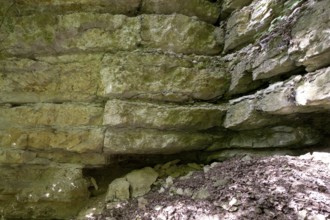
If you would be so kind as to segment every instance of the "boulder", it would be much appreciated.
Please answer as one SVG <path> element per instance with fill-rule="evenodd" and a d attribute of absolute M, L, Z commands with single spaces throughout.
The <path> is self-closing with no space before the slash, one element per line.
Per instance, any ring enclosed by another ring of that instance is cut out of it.
<path fill-rule="evenodd" d="M 139 170 L 135 170 L 129 173 L 125 176 L 130 185 L 130 189 L 131 197 L 135 198 L 136 197 L 142 196 L 151 190 L 150 189 L 151 185 L 155 182 L 159 174 L 150 167 L 146 167 L 144 168 Z"/>
<path fill-rule="evenodd" d="M 110 183 L 107 191 L 105 200 L 106 202 L 119 201 L 126 200 L 130 198 L 130 184 L 125 177 L 121 178 L 118 178 L 114 180 Z"/>

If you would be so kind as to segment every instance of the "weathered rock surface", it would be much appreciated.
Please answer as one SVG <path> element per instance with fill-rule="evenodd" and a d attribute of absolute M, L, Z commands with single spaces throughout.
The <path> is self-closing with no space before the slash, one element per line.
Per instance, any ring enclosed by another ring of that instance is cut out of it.
<path fill-rule="evenodd" d="M 140 167 L 171 161 L 156 169 L 160 176 L 169 174 L 173 178 L 201 167 L 193 162 L 184 167 L 178 159 L 190 162 L 222 161 L 238 155 L 247 155 L 244 160 L 249 160 L 249 155 L 297 154 L 329 145 L 330 123 L 330 63 L 329 4 L 329 0 L 291 0 L 287 1 L 271 0 L 225 0 L 221 1 L 199 0 L 182 1 L 176 0 L 95 0 L 44 1 L 28 0 L 0 0 L 0 172 L 5 180 L 0 183 L 0 219 L 72 219 L 89 197 L 101 195 L 102 199 L 96 199 L 97 207 L 86 203 L 90 210 L 100 210 L 100 201 L 105 199 L 108 186 L 107 201 L 125 200 L 140 196 L 148 191 L 158 175 L 152 170 L 134 171 L 126 176 L 123 174 Z M 174 196 L 189 196 L 198 200 L 210 198 L 212 192 L 202 187 L 194 193 L 182 187 L 173 187 Z M 219 206 L 226 210 L 238 211 L 234 198 Z M 60 189 L 64 189 L 64 195 L 52 192 L 56 181 L 63 181 Z M 144 198 L 139 198 L 136 206 L 145 210 L 149 201 Z M 159 191 L 171 190 L 173 179 L 167 179 L 165 187 Z M 91 218 L 90 213 L 81 214 L 78 219 Z"/>
<path fill-rule="evenodd" d="M 75 12 L 96 12 L 100 13 L 123 14 L 132 15 L 136 14 L 141 1 L 142 0 L 128 0 L 124 2 L 120 0 L 79 0 L 61 1 L 51 0 L 47 1 L 31 0 L 21 0 L 15 1 L 1 0 L 0 2 L 9 2 L 13 5 L 11 10 L 15 10 L 19 11 L 20 16 L 22 14 L 26 15 L 31 14 L 35 14 L 37 10 L 37 12 L 41 12 L 63 14 L 67 14 Z"/>
<path fill-rule="evenodd" d="M 329 72 L 329 68 L 326 68 L 313 72 L 303 76 L 296 76 L 284 82 L 279 82 L 274 84 L 263 90 L 258 91 L 256 94 L 237 99 L 232 101 L 232 104 L 229 108 L 224 123 L 225 128 L 237 129 L 248 129 L 255 128 L 278 123 L 281 118 L 277 115 L 289 115 L 295 113 L 318 112 L 325 112 L 329 111 L 329 83 L 330 79 Z"/>
<path fill-rule="evenodd" d="M 62 149 L 62 150 L 80 153 L 89 153 L 93 152 L 97 153 L 101 153 L 103 145 L 103 137 L 104 129 L 96 127 L 92 128 L 88 127 L 88 128 L 81 127 L 81 128 L 54 129 L 52 128 L 38 128 L 34 129 L 24 128 L 26 129 L 18 128 L 13 128 L 4 130 L 0 130 L 0 146 L 3 148 L 11 148 L 27 150 L 42 150 L 47 151 L 58 150 Z"/>
<path fill-rule="evenodd" d="M 39 104 L 34 104 L 19 106 L 0 106 L 0 128 L 21 127 L 51 126 L 56 126 L 60 127 L 73 126 L 96 125 L 101 125 L 102 123 L 103 108 L 97 105 L 75 104 L 70 103 L 66 104 L 38 103 Z"/>
<path fill-rule="evenodd" d="M 325 0 L 321 1 L 308 1 L 307 8 L 301 15 L 293 26 L 291 33 L 292 38 L 289 53 L 296 60 L 299 65 L 304 65 L 307 71 L 313 71 L 326 66 L 330 65 L 330 59 L 329 61 L 330 51 L 330 34 L 328 30 L 330 23 L 330 15 L 326 9 L 330 7 L 330 2 Z"/>
<path fill-rule="evenodd" d="M 212 25 L 194 19 L 183 15 L 171 15 L 167 16 L 163 15 L 142 15 L 142 25 L 141 30 L 142 44 L 148 47 L 162 49 L 166 51 L 172 51 L 177 53 L 192 54 L 215 55 L 220 53 L 222 48 L 223 42 L 217 42 L 216 28 Z"/>
<path fill-rule="evenodd" d="M 106 126 L 117 127 L 146 128 L 164 129 L 167 130 L 203 130 L 215 127 L 219 127 L 222 126 L 222 120 L 225 113 L 225 106 L 221 106 L 205 104 L 197 105 L 182 105 L 182 106 L 167 104 L 155 104 L 132 101 L 110 100 L 106 103 L 103 122 Z"/>
<path fill-rule="evenodd" d="M 134 170 L 123 177 L 116 179 L 110 183 L 106 196 L 105 201 L 107 202 L 120 201 L 142 196 L 149 192 L 152 184 L 157 180 L 158 174 L 153 168 L 149 167 L 144 168 L 139 170 Z"/>
<path fill-rule="evenodd" d="M 195 16 L 202 20 L 213 24 L 216 22 L 220 14 L 220 8 L 217 4 L 213 3 L 206 0 L 192 0 L 188 1 L 172 0 L 142 0 L 141 13 L 160 14 L 171 14 L 175 13 L 182 14 L 189 16 Z"/>
<path fill-rule="evenodd" d="M 82 176 L 81 169 L 73 168 L 53 168 L 41 166 L 33 166 L 15 167 L 1 166 L 0 169 L 1 176 L 0 187 L 0 195 L 1 215 L 13 219 L 17 218 L 36 219 L 48 218 L 49 216 L 60 219 L 66 219 L 73 218 L 84 205 L 89 195 L 87 188 L 87 183 Z"/>
<path fill-rule="evenodd" d="M 266 128 L 254 130 L 242 131 L 226 135 L 226 138 L 224 138 L 219 141 L 214 143 L 208 150 L 230 149 L 245 148 L 251 149 L 260 148 L 272 148 L 297 147 L 311 145 L 316 144 L 320 141 L 320 136 L 317 130 L 306 127 L 298 127 L 278 126 L 271 128 Z"/>
<path fill-rule="evenodd" d="M 12 58 L 0 60 L 0 102 L 5 103 L 18 103 L 41 102 L 54 102 L 75 101 L 79 102 L 96 100 L 100 87 L 100 73 L 101 55 L 84 55 L 78 54 L 76 55 L 53 56 L 37 57 L 37 60 L 27 59 Z"/>
<path fill-rule="evenodd" d="M 179 102 L 192 100 L 190 99 L 205 100 L 214 99 L 222 96 L 228 87 L 228 78 L 221 65 L 211 58 L 199 57 L 192 57 L 186 56 L 180 57 L 173 55 L 168 55 L 153 53 L 120 53 L 115 56 L 109 55 L 103 59 L 103 67 L 101 71 L 102 82 L 105 92 L 105 96 L 111 98 L 134 98 L 159 100 Z"/>
<path fill-rule="evenodd" d="M 210 145 L 213 141 L 213 136 L 209 134 L 177 131 L 160 131 L 148 129 L 136 129 L 132 130 L 124 129 L 108 129 L 105 134 L 104 149 L 104 153 L 115 154 L 169 154 L 178 153 L 184 151 L 202 150 Z"/>

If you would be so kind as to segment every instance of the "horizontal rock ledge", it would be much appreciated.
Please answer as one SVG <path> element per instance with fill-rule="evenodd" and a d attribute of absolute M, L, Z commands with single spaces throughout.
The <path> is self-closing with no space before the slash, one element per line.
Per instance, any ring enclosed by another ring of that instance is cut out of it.
<path fill-rule="evenodd" d="M 78 127 L 63 129 L 58 129 L 50 128 L 44 127 L 46 128 L 33 128 L 29 129 L 15 128 L 0 130 L 0 148 L 10 149 L 10 148 L 26 150 L 41 150 L 47 152 L 51 152 L 55 150 L 60 150 L 79 153 L 100 153 L 102 152 L 104 136 L 104 129 L 97 127 L 88 127 L 86 128 L 82 127 Z"/>
<path fill-rule="evenodd" d="M 76 126 L 85 126 L 102 125 L 103 107 L 99 105 L 95 104 L 89 105 L 81 103 L 74 103 L 76 104 L 68 103 L 61 104 L 43 103 L 38 103 L 36 104 L 32 104 L 17 106 L 12 107 L 9 105 L 0 106 L 0 129 L 5 129 L 13 127 L 23 127 L 27 128 L 30 127 L 34 128 L 40 126 L 55 126 L 59 127 Z"/>
<path fill-rule="evenodd" d="M 202 150 L 209 146 L 213 143 L 214 139 L 213 135 L 205 134 L 201 133 L 168 131 L 160 131 L 149 129 L 107 129 L 105 134 L 104 149 L 104 154 L 172 154 L 187 151 Z"/>
<path fill-rule="evenodd" d="M 165 130 L 203 130 L 215 127 L 219 127 L 222 126 L 223 119 L 226 109 L 224 105 L 201 104 L 189 105 L 158 104 L 134 101 L 110 100 L 106 103 L 104 115 L 103 124 L 107 126 L 114 127 L 141 128 L 151 128 Z"/>
<path fill-rule="evenodd" d="M 114 55 L 109 54 L 104 57 L 101 72 L 102 87 L 104 88 L 104 96 L 110 98 L 135 98 L 151 100 L 157 100 L 177 102 L 184 102 L 194 100 L 209 100 L 219 98 L 224 94 L 228 87 L 229 77 L 224 70 L 221 62 L 219 63 L 217 58 L 213 58 L 201 56 L 181 56 L 153 53 L 141 53 L 135 52 L 131 53 L 124 52 Z"/>
<path fill-rule="evenodd" d="M 232 104 L 228 107 L 228 111 L 224 123 L 224 127 L 237 130 L 245 129 L 258 128 L 265 126 L 273 125 L 281 121 L 286 120 L 282 116 L 300 113 L 320 113 L 329 111 L 330 107 L 330 67 L 329 67 L 301 76 L 295 76 L 288 80 L 283 82 L 278 82 L 273 84 L 267 88 L 259 91 L 253 95 L 242 97 L 231 101 Z"/>
<path fill-rule="evenodd" d="M 14 56 L 47 55 L 88 52 L 127 51 L 135 50 L 141 47 L 187 54 L 192 54 L 215 55 L 221 52 L 223 43 L 217 33 L 221 33 L 219 29 L 210 24 L 182 15 L 177 14 L 171 15 L 142 15 L 135 17 L 128 17 L 124 15 L 118 15 L 90 13 L 75 13 L 64 15 L 56 15 L 44 13 L 28 16 L 16 17 L 12 17 L 5 19 L 1 27 L 0 37 L 2 54 L 5 56 Z"/>

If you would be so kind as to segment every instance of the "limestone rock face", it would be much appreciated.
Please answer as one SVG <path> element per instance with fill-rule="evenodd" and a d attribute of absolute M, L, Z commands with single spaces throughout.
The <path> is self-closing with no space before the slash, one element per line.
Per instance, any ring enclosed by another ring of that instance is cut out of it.
<path fill-rule="evenodd" d="M 222 48 L 221 47 L 223 42 L 217 42 L 215 27 L 211 25 L 186 16 L 180 15 L 160 16 L 162 15 L 142 15 L 142 27 L 141 34 L 143 42 L 147 47 L 158 48 L 175 52 L 189 54 L 193 53 L 196 54 L 215 55 L 220 53 Z"/>
<path fill-rule="evenodd" d="M 182 14 L 189 16 L 195 16 L 204 21 L 211 23 L 215 23 L 220 15 L 220 9 L 217 4 L 212 3 L 206 0 L 193 0 L 189 1 L 169 0 L 143 0 L 142 3 L 142 13 L 159 14 L 171 14 L 175 13 Z"/>
<path fill-rule="evenodd" d="M 157 100 L 172 101 L 177 102 L 188 101 L 192 99 L 205 100 L 213 99 L 222 96 L 228 86 L 228 78 L 221 66 L 215 65 L 216 60 L 202 57 L 191 57 L 187 56 L 179 57 L 171 55 L 148 53 L 118 53 L 120 54 L 106 56 L 103 60 L 103 67 L 101 70 L 102 84 L 104 88 L 104 96 L 112 98 L 135 98 Z"/>
<path fill-rule="evenodd" d="M 99 75 L 101 60 L 101 55 L 83 55 L 71 55 L 44 57 L 38 57 L 37 60 L 13 58 L 0 60 L 0 103 L 18 103 L 41 102 L 61 102 L 74 100 L 78 102 L 89 101 L 95 100 L 99 91 L 100 85 L 100 75 Z"/>
<path fill-rule="evenodd" d="M 108 129 L 105 134 L 104 149 L 104 153 L 117 154 L 169 154 L 178 153 L 184 151 L 202 150 L 207 147 L 212 143 L 213 139 L 212 135 L 201 133 L 166 131 L 160 131 L 148 129 L 136 129 L 132 130 L 122 129 Z"/>
<path fill-rule="evenodd" d="M 202 130 L 214 127 L 218 127 L 222 126 L 222 119 L 225 112 L 225 106 L 205 105 L 187 105 L 181 106 L 165 104 L 159 104 L 114 100 L 109 100 L 105 106 L 104 121 L 104 125 L 115 127 L 125 127 L 140 128 L 138 127 L 172 130 Z"/>
<path fill-rule="evenodd" d="M 308 3 L 308 8 L 302 14 L 295 24 L 292 28 L 291 34 L 292 38 L 291 42 L 292 46 L 291 46 L 289 51 L 290 55 L 294 57 L 300 65 L 304 65 L 307 71 L 313 71 L 322 67 L 327 67 L 330 63 L 329 59 L 330 53 L 330 35 L 329 31 L 327 31 L 330 24 L 330 16 L 327 10 L 323 10 L 330 7 L 329 1 L 323 1 L 325 0 L 316 2 L 310 1 Z"/>
<path fill-rule="evenodd" d="M 297 154 L 329 145 L 330 125 L 330 33 L 329 0 L 222 0 L 69 0 L 65 1 L 51 0 L 44 1 L 30 0 L 0 0 L 0 219 L 75 219 L 76 214 L 89 197 L 104 194 L 109 184 L 107 195 L 97 201 L 115 202 L 141 196 L 150 189 L 158 174 L 150 168 L 123 174 L 136 168 L 131 166 L 157 163 L 161 160 L 173 160 L 182 159 L 206 162 L 217 160 L 221 161 L 236 156 L 250 155 Z M 205 198 L 208 193 L 202 191 L 195 198 Z M 110 182 L 119 172 L 123 177 Z M 145 202 L 142 197 L 138 203 L 142 209 Z M 102 171 L 110 166 L 120 170 Z M 177 194 L 188 193 L 177 188 Z"/>

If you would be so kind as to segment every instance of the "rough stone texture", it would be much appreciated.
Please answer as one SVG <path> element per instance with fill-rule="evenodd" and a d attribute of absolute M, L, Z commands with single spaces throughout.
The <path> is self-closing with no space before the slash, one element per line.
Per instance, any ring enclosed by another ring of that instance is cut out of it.
<path fill-rule="evenodd" d="M 3 148 L 28 149 L 41 150 L 49 151 L 50 150 L 62 149 L 66 151 L 70 151 L 80 153 L 92 152 L 96 152 L 100 153 L 102 151 L 103 143 L 103 129 L 99 128 L 86 128 L 52 129 L 50 128 L 28 129 L 10 128 L 12 129 L 0 130 L 0 146 Z"/>
<path fill-rule="evenodd" d="M 224 106 L 210 105 L 182 105 L 182 106 L 166 104 L 156 104 L 131 101 L 109 100 L 105 107 L 103 124 L 108 126 L 115 127 L 148 128 L 180 130 L 202 130 L 222 126 L 222 120 L 226 110 Z"/>
<path fill-rule="evenodd" d="M 104 154 L 96 153 L 75 153 L 73 152 L 60 150 L 56 151 L 50 151 L 52 152 L 42 150 L 38 151 L 23 150 L 19 149 L 11 148 L 0 148 L 0 163 L 7 165 L 20 165 L 29 164 L 34 165 L 57 166 L 60 164 L 73 164 L 79 167 L 99 167 L 111 163 L 111 161 L 108 161 Z"/>
<path fill-rule="evenodd" d="M 329 13 L 326 9 L 330 7 L 330 2 L 326 0 L 321 1 L 309 1 L 306 9 L 298 19 L 296 23 L 292 28 L 291 34 L 292 38 L 291 42 L 291 46 L 289 50 L 289 54 L 294 57 L 298 64 L 305 66 L 307 71 L 313 71 L 322 67 L 328 66 L 330 63 L 329 56 L 330 58 L 330 34 L 329 30 L 330 22 L 330 17 Z"/>
<path fill-rule="evenodd" d="M 156 180 L 158 176 L 158 174 L 153 168 L 149 167 L 145 167 L 145 168 L 139 170 L 135 170 L 129 173 L 125 176 L 130 185 L 130 189 L 131 197 L 137 197 L 142 196 L 151 190 L 151 186 Z"/>
<path fill-rule="evenodd" d="M 9 58 L 11 59 L 0 60 L 0 102 L 7 103 L 50 102 L 78 101 L 91 101 L 96 100 L 100 87 L 100 75 L 99 75 L 101 60 L 101 55 L 83 55 L 76 55 L 53 56 L 47 57 L 36 57 L 37 60 L 29 59 Z"/>
<path fill-rule="evenodd" d="M 168 51 L 176 52 L 177 53 L 192 54 L 215 55 L 221 52 L 223 42 L 217 42 L 216 28 L 211 25 L 183 15 L 177 14 L 179 15 L 171 15 L 167 16 L 163 15 L 142 15 L 142 21 L 141 34 L 143 45 L 153 48 L 159 48 Z"/>
<path fill-rule="evenodd" d="M 245 6 L 249 5 L 252 1 L 253 0 L 224 0 L 222 4 L 222 13 L 227 14 L 229 14 L 235 10 L 240 9 Z"/>
<path fill-rule="evenodd" d="M 227 137 L 219 142 L 215 142 L 212 146 L 207 149 L 211 151 L 215 150 L 236 148 L 249 148 L 247 149 L 262 148 L 297 147 L 316 144 L 320 140 L 320 136 L 317 131 L 310 128 L 302 127 L 298 127 L 278 126 L 271 128 L 265 128 L 256 130 L 242 131 L 232 134 L 227 135 Z"/>
<path fill-rule="evenodd" d="M 259 47 L 250 44 L 235 53 L 227 55 L 221 59 L 227 63 L 227 70 L 231 75 L 231 81 L 230 86 L 228 90 L 228 95 L 234 95 L 248 92 L 257 88 L 261 85 L 261 81 L 257 81 L 252 77 L 253 63 L 255 58 L 259 52 Z"/>
<path fill-rule="evenodd" d="M 296 103 L 300 106 L 315 107 L 327 110 L 330 110 L 330 67 L 322 69 L 315 72 L 307 75 L 302 82 L 296 89 L 295 95 L 295 99 Z"/>
<path fill-rule="evenodd" d="M 325 68 L 303 76 L 296 76 L 286 81 L 276 83 L 263 90 L 258 91 L 256 94 L 236 99 L 231 101 L 232 105 L 230 105 L 223 125 L 227 128 L 236 129 L 248 129 L 261 127 L 267 125 L 278 123 L 281 118 L 274 115 L 288 115 L 296 113 L 319 112 L 329 111 L 329 83 L 330 79 L 329 72 L 329 68 Z"/>
<path fill-rule="evenodd" d="M 41 12 L 52 13 L 67 14 L 75 12 L 95 12 L 104 13 L 121 14 L 134 15 L 137 11 L 141 0 L 127 0 L 123 1 L 119 0 L 69 0 L 65 1 L 49 0 L 45 1 L 33 0 L 16 0 L 15 2 L 10 0 L 1 0 L 0 3 L 5 2 L 9 2 L 15 5 L 11 6 L 18 11 L 20 15 L 33 14 L 37 12 L 35 11 Z"/>
<path fill-rule="evenodd" d="M 121 178 L 118 178 L 112 181 L 109 185 L 105 200 L 106 201 L 115 201 L 120 200 L 118 201 L 125 200 L 126 200 L 130 198 L 130 184 L 125 177 Z"/>
<path fill-rule="evenodd" d="M 224 50 L 228 51 L 245 44 L 254 41 L 254 37 L 257 33 L 265 30 L 270 24 L 275 15 L 274 16 L 275 11 L 274 8 L 279 6 L 275 0 L 254 0 L 249 6 L 245 7 L 240 10 L 233 13 L 229 18 L 227 22 L 225 42 Z M 259 10 L 253 10 L 257 8 Z"/>
<path fill-rule="evenodd" d="M 172 0 L 142 0 L 141 13 L 162 14 L 171 14 L 175 13 L 182 14 L 189 16 L 195 16 L 204 21 L 214 24 L 217 20 L 220 14 L 220 7 L 216 4 L 210 2 L 206 0 L 192 0 L 188 1 Z"/>
<path fill-rule="evenodd" d="M 65 15 L 56 15 L 43 13 L 29 16 L 17 17 L 9 17 L 4 20 L 5 24 L 1 26 L 1 30 L 0 39 L 2 43 L 1 48 L 5 54 L 12 55 L 22 55 L 27 56 L 30 54 L 50 54 L 65 53 L 79 51 L 105 51 L 128 50 L 135 49 L 140 42 L 140 37 L 139 33 L 141 24 L 139 19 L 136 17 L 131 18 L 124 15 L 98 14 L 88 13 L 76 13 Z"/>
<path fill-rule="evenodd" d="M 203 100 L 207 100 L 217 98 L 222 96 L 228 87 L 228 79 L 222 67 L 221 63 L 216 64 L 216 60 L 203 57 L 192 57 L 186 56 L 180 57 L 173 55 L 168 55 L 153 53 L 119 53 L 113 56 L 108 54 L 103 60 L 103 67 L 101 71 L 102 80 L 102 84 L 104 88 L 106 97 L 115 98 L 137 98 L 170 101 L 187 101 L 192 99 Z"/>
<path fill-rule="evenodd" d="M 2 165 L 0 168 L 1 177 L 0 186 L 0 197 L 1 215 L 13 219 L 17 218 L 36 219 L 48 218 L 49 216 L 53 216 L 53 218 L 64 219 L 73 218 L 86 202 L 89 195 L 87 188 L 87 182 L 83 179 L 81 169 L 73 168 L 52 168 L 40 166 L 8 167 Z"/>
<path fill-rule="evenodd" d="M 263 155 L 299 153 L 306 149 L 329 145 L 330 76 L 329 57 L 329 0 L 323 0 L 253 0 L 226 0 L 222 1 L 194 0 L 188 1 L 166 0 L 95 0 L 44 1 L 28 0 L 0 0 L 0 173 L 4 180 L 0 182 L 0 219 L 15 219 L 26 218 L 53 219 L 72 218 L 88 197 L 87 189 L 93 197 L 105 192 L 110 180 L 137 167 L 123 168 L 135 164 L 157 163 L 165 158 L 211 161 L 227 159 L 234 156 L 255 154 Z M 130 181 L 113 182 L 115 191 L 108 195 L 109 201 L 143 195 L 137 189 L 144 185 L 148 191 L 151 183 Z M 61 196 L 49 192 L 53 186 L 51 182 L 59 179 L 68 190 Z M 114 166 L 112 172 L 96 176 L 104 166 Z M 88 185 L 82 178 L 81 169 L 86 169 L 84 175 L 90 175 Z M 71 189 L 71 176 L 82 185 Z M 194 198 L 207 198 L 207 192 L 202 190 Z M 147 201 L 139 198 L 138 207 L 143 209 Z M 23 192 L 34 193 L 32 199 L 27 196 Z M 184 195 L 185 191 L 177 189 L 176 194 Z M 77 197 L 70 197 L 77 190 Z"/>
<path fill-rule="evenodd" d="M 228 109 L 224 123 L 224 127 L 236 130 L 242 130 L 259 128 L 265 126 L 273 125 L 279 123 L 280 119 L 279 117 L 272 117 L 269 115 L 265 115 L 258 111 L 257 110 L 256 101 L 254 96 L 251 96 L 244 99 L 233 100 L 232 105 Z"/>
<path fill-rule="evenodd" d="M 101 125 L 102 123 L 103 108 L 97 105 L 75 104 L 52 104 L 48 103 L 43 104 L 39 103 L 40 104 L 35 104 L 19 106 L 18 107 L 12 106 L 0 106 L 0 128 L 20 127 L 53 126 L 57 126 L 61 127 L 70 126 L 97 125 Z"/>
<path fill-rule="evenodd" d="M 207 147 L 211 144 L 213 140 L 213 136 L 211 135 L 200 133 L 166 131 L 161 131 L 145 129 L 136 129 L 132 130 L 122 129 L 108 129 L 105 134 L 104 149 L 104 153 L 115 154 L 169 154 L 178 153 L 184 151 L 202 150 Z"/>

